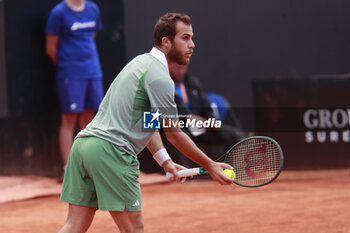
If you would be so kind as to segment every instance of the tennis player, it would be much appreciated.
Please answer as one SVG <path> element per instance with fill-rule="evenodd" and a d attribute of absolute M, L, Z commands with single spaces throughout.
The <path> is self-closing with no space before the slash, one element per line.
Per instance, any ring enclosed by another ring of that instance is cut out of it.
<path fill-rule="evenodd" d="M 150 52 L 136 57 L 124 67 L 113 82 L 105 96 L 95 117 L 89 125 L 77 135 L 72 147 L 62 188 L 61 200 L 69 203 L 68 217 L 65 224 L 59 232 L 86 232 L 92 222 L 96 209 L 108 210 L 122 233 L 127 232 L 139 233 L 144 231 L 144 227 L 141 210 L 141 195 L 139 178 L 139 163 L 136 155 L 147 146 L 154 158 L 163 168 L 165 172 L 171 172 L 177 180 L 177 171 L 185 168 L 173 162 L 164 148 L 158 131 L 143 128 L 143 116 L 145 111 L 152 111 L 156 119 L 160 113 L 164 116 L 174 116 L 177 112 L 174 97 L 174 84 L 169 74 L 169 67 L 175 64 L 188 64 L 195 46 L 192 40 L 193 35 L 191 19 L 187 15 L 175 13 L 167 13 L 158 20 L 154 29 L 154 46 Z M 224 175 L 223 168 L 231 168 L 228 164 L 214 162 L 201 151 L 186 134 L 176 127 L 171 127 L 166 130 L 167 139 L 184 154 L 205 168 L 214 179 L 221 184 L 230 184 L 234 181 Z"/>

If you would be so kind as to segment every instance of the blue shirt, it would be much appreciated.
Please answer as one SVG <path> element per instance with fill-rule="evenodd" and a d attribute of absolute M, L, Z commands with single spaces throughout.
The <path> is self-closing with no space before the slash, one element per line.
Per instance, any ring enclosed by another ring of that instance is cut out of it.
<path fill-rule="evenodd" d="M 100 30 L 102 28 L 99 9 L 96 4 L 86 0 L 84 10 L 80 12 L 73 11 L 63 0 L 51 10 L 47 23 L 46 30 L 46 34 L 55 35 L 59 35 L 59 41 L 57 51 L 57 58 L 58 62 L 57 67 L 57 78 L 82 79 L 86 79 L 90 78 L 97 79 L 102 79 L 102 74 L 97 51 L 92 32 Z"/>
<path fill-rule="evenodd" d="M 183 96 L 180 85 L 182 83 L 184 83 L 184 81 L 182 80 L 178 82 L 175 86 L 175 92 L 178 97 L 184 102 L 183 100 Z M 187 106 L 189 112 L 192 113 L 191 101 L 190 100 L 189 95 L 188 98 L 187 103 L 185 103 Z"/>

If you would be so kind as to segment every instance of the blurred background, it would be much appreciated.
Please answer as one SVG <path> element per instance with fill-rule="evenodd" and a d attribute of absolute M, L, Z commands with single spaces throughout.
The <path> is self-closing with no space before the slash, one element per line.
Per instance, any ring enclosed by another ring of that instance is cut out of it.
<path fill-rule="evenodd" d="M 350 2 L 343 0 L 313 0 L 305 1 L 283 0 L 262 0 L 172 1 L 150 0 L 146 1 L 128 0 L 93 1 L 100 7 L 103 29 L 98 33 L 96 41 L 103 71 L 103 79 L 105 91 L 123 66 L 135 56 L 150 51 L 153 44 L 153 27 L 157 19 L 167 12 L 182 12 L 190 15 L 193 22 L 195 49 L 189 69 L 190 73 L 200 78 L 205 90 L 223 95 L 229 102 L 233 111 L 246 132 L 274 137 L 281 145 L 285 155 L 285 169 L 337 169 L 350 167 L 350 29 Z M 40 175 L 54 177 L 60 174 L 62 166 L 59 153 L 58 134 L 60 115 L 55 79 L 55 68 L 45 53 L 45 26 L 49 12 L 59 1 L 49 0 L 0 0 L 0 175 Z"/>

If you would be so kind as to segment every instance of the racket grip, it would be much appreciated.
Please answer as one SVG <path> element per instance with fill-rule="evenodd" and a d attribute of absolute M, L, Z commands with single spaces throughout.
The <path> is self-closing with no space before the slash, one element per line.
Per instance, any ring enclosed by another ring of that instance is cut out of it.
<path fill-rule="evenodd" d="M 178 171 L 178 177 L 183 178 L 181 177 L 186 177 L 190 176 L 199 175 L 200 173 L 200 168 L 198 167 L 199 168 L 194 168 L 182 170 Z M 173 178 L 173 174 L 168 172 L 167 171 L 166 176 L 168 179 L 172 179 Z"/>

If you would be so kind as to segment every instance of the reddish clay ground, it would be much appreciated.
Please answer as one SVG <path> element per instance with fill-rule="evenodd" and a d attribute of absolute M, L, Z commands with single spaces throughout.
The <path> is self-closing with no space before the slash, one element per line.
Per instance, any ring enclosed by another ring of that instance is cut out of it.
<path fill-rule="evenodd" d="M 230 186 L 221 186 L 211 180 L 197 181 L 189 181 L 184 184 L 173 183 L 152 185 L 143 187 L 143 211 L 146 233 L 177 233 L 181 232 L 202 233 L 229 233 L 233 232 L 248 233 L 350 233 L 350 177 L 348 172 L 346 176 L 330 176 L 302 178 L 303 175 L 288 177 L 282 177 L 275 182 L 267 186 L 259 188 L 244 188 L 236 185 Z M 0 232 L 8 233 L 29 232 L 41 233 L 56 232 L 65 221 L 67 204 L 59 201 L 57 195 L 21 201 L 5 203 L 0 205 Z M 91 227 L 88 232 L 93 233 L 118 232 L 108 212 L 98 211 Z"/>

